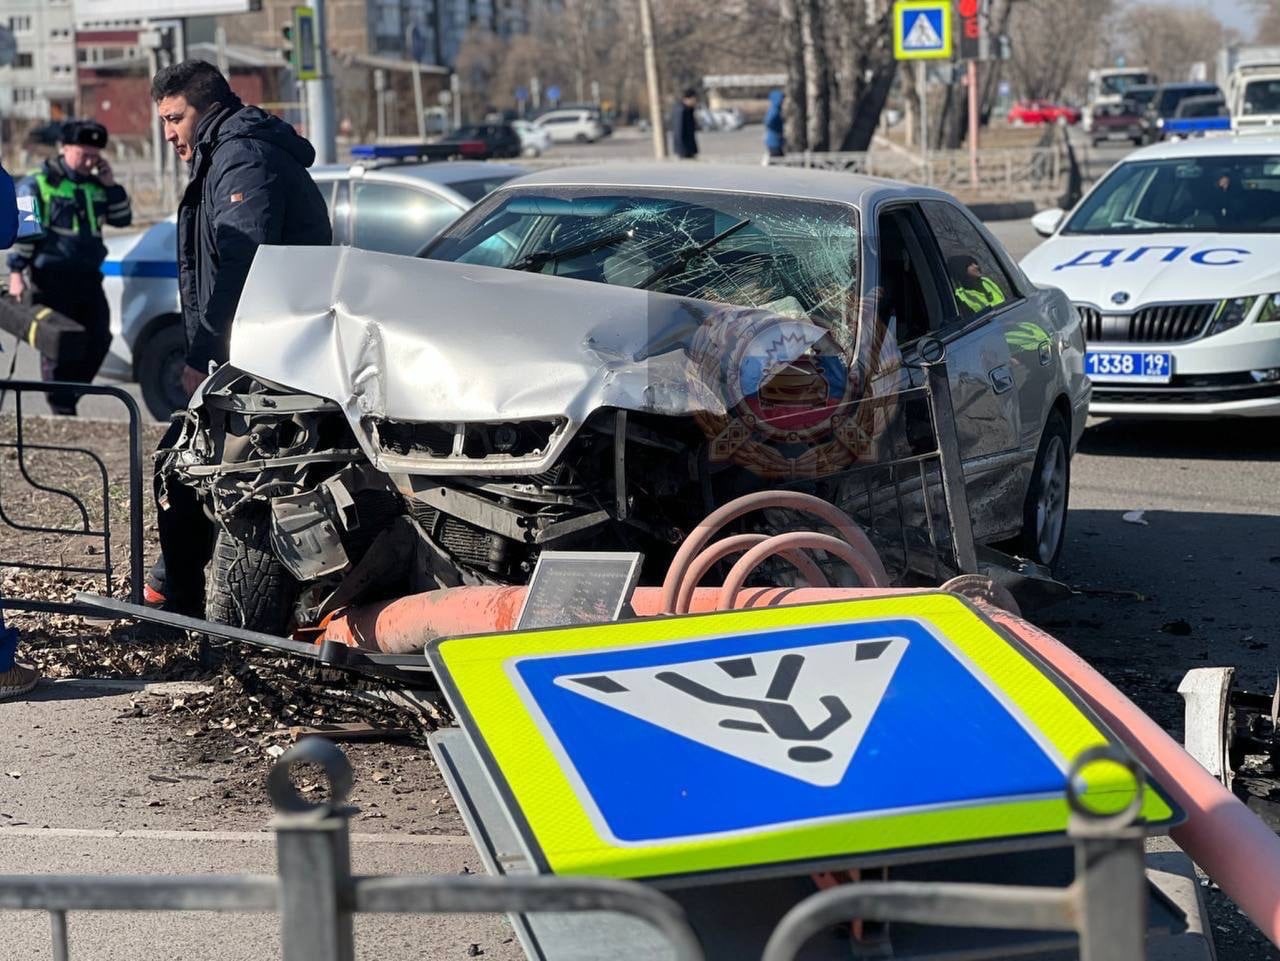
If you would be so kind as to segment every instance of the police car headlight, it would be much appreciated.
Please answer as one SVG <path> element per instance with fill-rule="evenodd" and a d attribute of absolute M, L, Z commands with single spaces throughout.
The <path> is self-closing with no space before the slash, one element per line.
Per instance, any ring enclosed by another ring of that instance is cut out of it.
<path fill-rule="evenodd" d="M 1263 298 L 1264 302 L 1257 318 L 1257 322 L 1261 323 L 1268 322 L 1280 322 L 1280 293 L 1267 296 Z"/>
<path fill-rule="evenodd" d="M 1163 128 L 1165 125 L 1165 118 L 1161 117 L 1162 118 L 1157 118 L 1156 123 L 1157 128 Z"/>
<path fill-rule="evenodd" d="M 1255 298 L 1239 298 L 1220 301 L 1206 335 L 1211 336 L 1233 328 L 1242 323 L 1255 302 Z"/>

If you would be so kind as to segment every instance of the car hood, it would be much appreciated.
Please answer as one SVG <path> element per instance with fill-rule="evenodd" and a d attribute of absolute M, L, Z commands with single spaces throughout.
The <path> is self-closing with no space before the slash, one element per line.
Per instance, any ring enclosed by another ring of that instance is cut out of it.
<path fill-rule="evenodd" d="M 369 252 L 351 248 L 261 247 L 254 260 L 233 326 L 229 361 L 234 368 L 297 391 L 330 399 L 340 404 L 377 464 L 368 424 L 379 421 L 465 423 L 553 419 L 564 424 L 554 448 L 560 448 L 593 411 L 603 407 L 670 415 L 723 414 L 734 401 L 735 378 L 724 373 L 720 360 L 728 340 L 718 332 L 774 314 L 597 283 Z M 802 355 L 826 333 L 806 321 L 778 318 L 789 330 L 769 359 L 783 364 Z M 540 462 L 552 462 L 556 449 L 540 452 Z"/>
<path fill-rule="evenodd" d="M 1033 283 L 1062 288 L 1073 302 L 1092 304 L 1107 310 L 1130 309 L 1144 304 L 1208 300 L 1280 292 L 1280 236 L 1262 234 L 1161 233 L 1157 234 L 1112 236 L 1054 236 L 1024 258 L 1020 265 Z"/>

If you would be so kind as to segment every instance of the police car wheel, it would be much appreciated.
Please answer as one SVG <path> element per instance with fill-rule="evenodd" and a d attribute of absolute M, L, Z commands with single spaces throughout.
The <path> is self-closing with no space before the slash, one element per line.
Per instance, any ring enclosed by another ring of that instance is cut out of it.
<path fill-rule="evenodd" d="M 1065 541 L 1070 475 L 1070 443 L 1067 425 L 1061 415 L 1055 412 L 1050 415 L 1039 445 L 1024 506 L 1023 528 L 1017 542 L 1018 553 L 1038 563 L 1052 567 L 1057 561 Z"/>
<path fill-rule="evenodd" d="M 147 336 L 137 364 L 137 376 L 145 404 L 152 416 L 159 420 L 167 420 L 173 411 L 187 406 L 187 397 L 181 383 L 181 373 L 185 363 L 186 344 L 185 333 L 180 323 L 175 321 Z"/>

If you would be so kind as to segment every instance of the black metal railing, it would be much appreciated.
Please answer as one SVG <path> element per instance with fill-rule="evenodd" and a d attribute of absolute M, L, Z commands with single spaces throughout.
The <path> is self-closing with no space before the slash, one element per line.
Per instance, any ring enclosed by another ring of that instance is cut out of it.
<path fill-rule="evenodd" d="M 65 523 L 36 521 L 19 514 L 12 502 L 13 489 L 5 487 L 5 472 L 0 469 L 0 526 L 31 534 L 45 534 L 101 546 L 87 555 L 101 557 L 101 563 L 52 563 L 26 556 L 14 556 L 0 547 L 0 568 L 100 578 L 105 596 L 115 595 L 115 564 L 118 558 L 117 537 L 113 531 L 112 486 L 120 480 L 113 477 L 99 453 L 82 446 L 47 443 L 34 439 L 27 399 L 31 394 L 46 394 L 71 387 L 80 394 L 115 398 L 127 414 L 128 445 L 128 555 L 127 562 L 129 598 L 141 604 L 144 560 L 140 412 L 135 400 L 124 390 L 112 386 L 14 380 L 0 380 L 0 396 L 14 396 L 14 428 L 12 440 L 0 440 L 0 450 L 12 451 L 19 480 L 37 496 L 61 504 L 71 521 Z M 70 487 L 64 478 L 49 477 L 36 466 L 32 454 L 55 454 L 82 457 L 91 464 L 92 495 Z M 0 599 L 5 609 L 36 612 L 92 613 L 95 608 L 73 600 L 50 600 L 11 594 Z"/>

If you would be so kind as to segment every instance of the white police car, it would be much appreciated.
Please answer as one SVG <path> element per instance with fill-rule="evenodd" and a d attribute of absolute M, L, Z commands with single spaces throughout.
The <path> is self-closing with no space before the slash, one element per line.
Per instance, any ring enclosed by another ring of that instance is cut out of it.
<path fill-rule="evenodd" d="M 313 168 L 312 173 L 330 207 L 335 243 L 388 253 L 415 254 L 456 217 L 502 183 L 528 171 L 512 164 L 465 161 L 420 163 L 413 144 L 386 147 L 353 148 L 354 164 Z M 176 220 L 171 217 L 145 230 L 107 237 L 108 256 L 103 265 L 104 289 L 112 314 L 113 344 L 100 372 L 104 378 L 139 382 L 148 411 L 161 420 L 187 402 L 179 378 L 185 359 L 185 338 L 177 289 Z"/>
<path fill-rule="evenodd" d="M 1112 169 L 1068 216 L 1060 210 L 1044 211 L 1032 220 L 1037 230 L 1051 238 L 1022 260 L 1021 267 L 1034 283 L 1062 288 L 1081 313 L 1087 341 L 1086 372 L 1094 382 L 1092 413 L 1105 416 L 1216 417 L 1280 415 L 1280 137 L 1218 137 L 1158 145 L 1133 152 Z"/>

